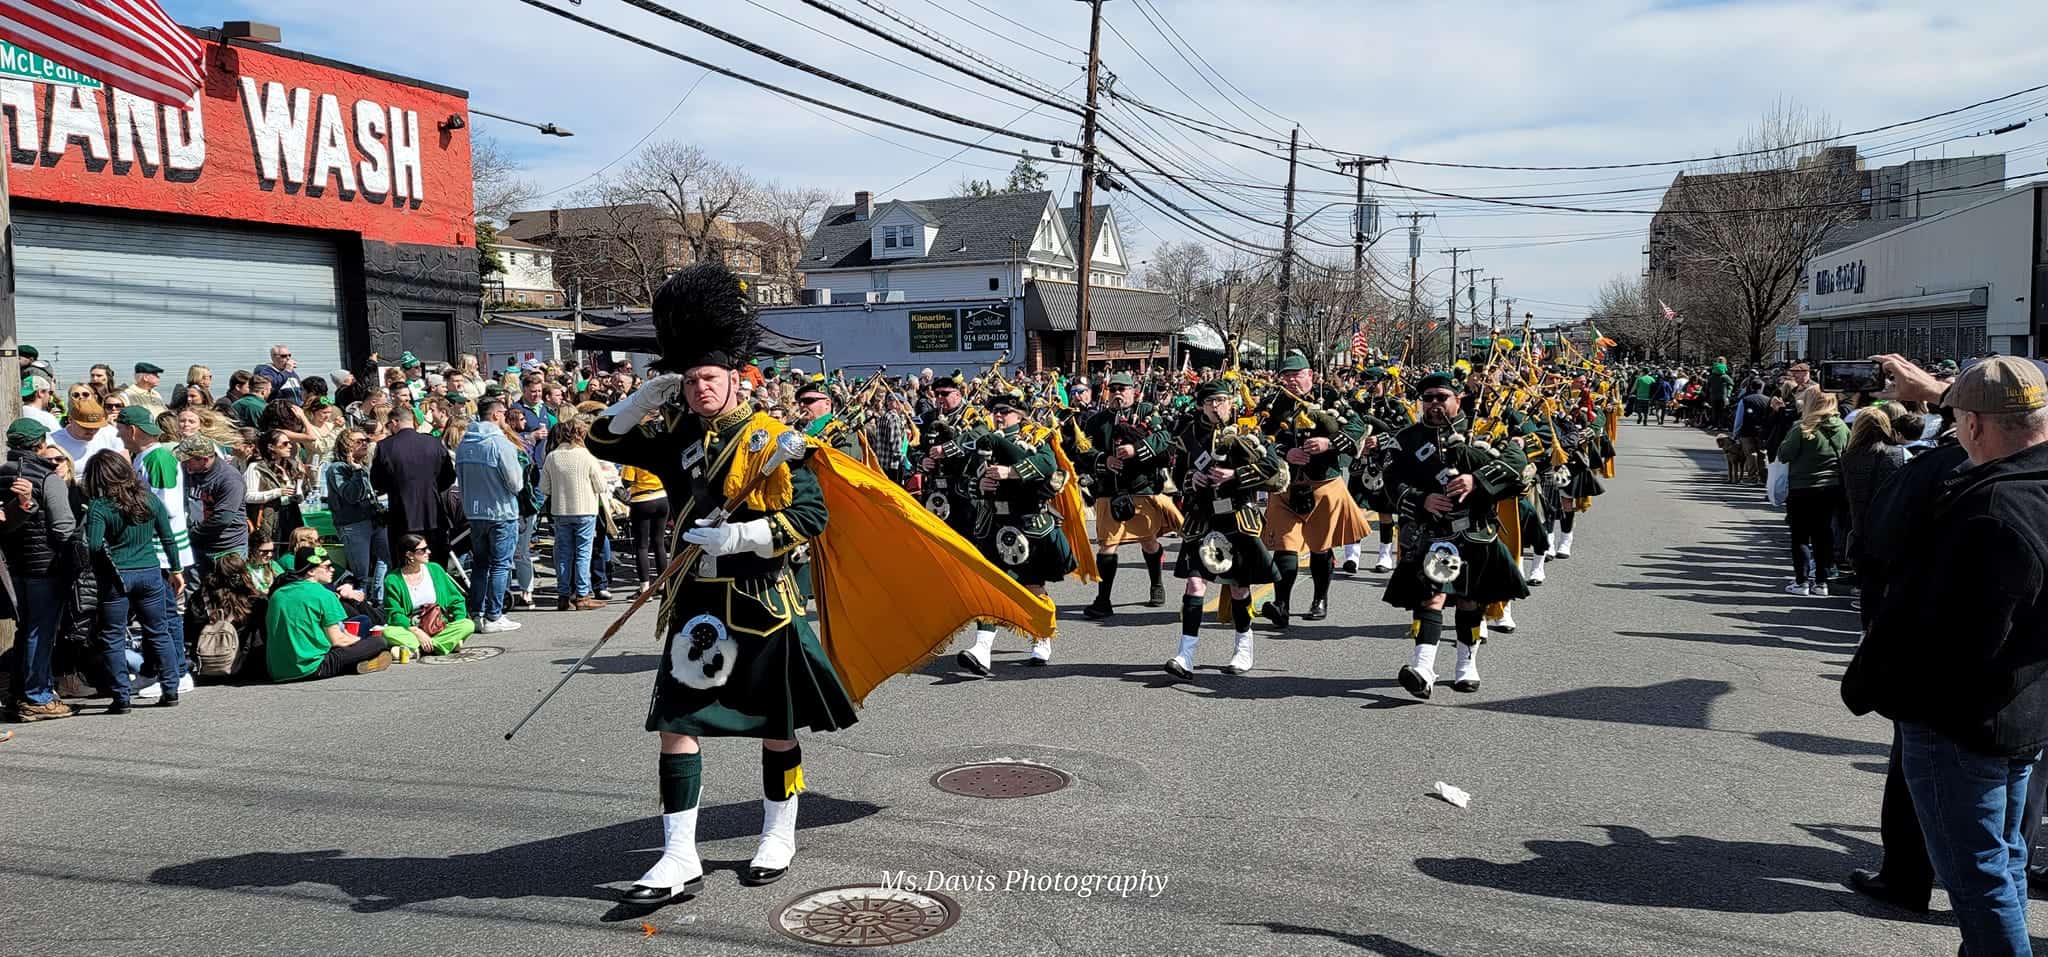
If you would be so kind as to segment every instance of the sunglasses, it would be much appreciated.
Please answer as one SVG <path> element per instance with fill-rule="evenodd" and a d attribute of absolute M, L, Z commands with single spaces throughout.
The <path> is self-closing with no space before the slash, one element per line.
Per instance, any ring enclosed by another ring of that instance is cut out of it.
<path fill-rule="evenodd" d="M 1439 404 L 1446 403 L 1453 399 L 1454 395 L 1443 393 L 1432 393 L 1420 395 L 1420 401 L 1429 404 Z"/>

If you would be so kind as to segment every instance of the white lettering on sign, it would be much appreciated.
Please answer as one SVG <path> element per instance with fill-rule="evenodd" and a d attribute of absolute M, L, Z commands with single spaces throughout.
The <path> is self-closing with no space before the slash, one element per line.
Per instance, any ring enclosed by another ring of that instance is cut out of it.
<path fill-rule="evenodd" d="M 319 117 L 314 158 L 307 194 L 316 197 L 323 195 L 331 177 L 336 179 L 341 200 L 352 199 L 356 191 L 356 185 L 345 122 L 338 98 L 332 94 L 323 94 L 319 101 Z"/>
<path fill-rule="evenodd" d="M 112 95 L 113 143 L 116 162 L 120 164 L 142 164 L 146 170 L 162 166 L 160 129 L 157 117 L 158 104 L 122 90 L 113 90 Z"/>
<path fill-rule="evenodd" d="M 72 139 L 82 140 L 88 167 L 96 167 L 109 161 L 111 157 L 104 123 L 105 115 L 100 109 L 97 91 L 79 86 L 52 87 L 46 154 L 53 157 L 62 156 Z"/>
<path fill-rule="evenodd" d="M 264 84 L 260 92 L 255 79 L 246 76 L 241 79 L 244 103 L 254 147 L 259 184 L 264 190 L 274 189 L 281 180 L 287 192 L 295 192 L 304 185 L 308 135 L 310 92 L 302 87 L 288 93 L 282 83 L 274 81 Z"/>
<path fill-rule="evenodd" d="M 390 110 L 390 140 L 392 155 L 394 190 L 391 198 L 394 205 L 410 204 L 416 206 L 425 199 L 423 181 L 417 111 L 404 111 L 394 105 Z"/>
<path fill-rule="evenodd" d="M 182 182 L 196 181 L 204 166 L 206 150 L 202 110 L 202 96 L 196 93 L 183 110 L 166 106 L 162 108 L 166 153 L 166 165 L 170 171 L 166 178 Z"/>
<path fill-rule="evenodd" d="M 391 180 L 389 159 L 383 140 L 386 129 L 386 115 L 384 106 L 369 100 L 359 100 L 354 104 L 357 147 L 366 158 L 359 164 L 361 194 L 370 201 L 380 203 L 384 201 L 391 189 Z"/>
<path fill-rule="evenodd" d="M 0 112 L 5 114 L 13 133 L 10 149 L 12 161 L 20 163 L 32 163 L 42 147 L 34 86 L 30 81 L 19 79 L 0 79 Z"/>

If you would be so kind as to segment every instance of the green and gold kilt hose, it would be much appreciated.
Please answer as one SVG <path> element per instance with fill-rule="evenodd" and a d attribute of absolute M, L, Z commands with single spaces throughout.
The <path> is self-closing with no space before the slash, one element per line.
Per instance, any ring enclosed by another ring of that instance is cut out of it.
<path fill-rule="evenodd" d="M 856 723 L 855 708 L 803 614 L 803 605 L 789 576 L 744 580 L 686 580 L 676 586 L 663 616 L 666 638 L 645 729 L 689 735 L 789 739 L 800 729 L 833 732 Z M 718 687 L 697 690 L 680 682 L 671 671 L 677 629 L 701 613 L 719 619 L 737 646 L 736 660 L 728 679 Z"/>

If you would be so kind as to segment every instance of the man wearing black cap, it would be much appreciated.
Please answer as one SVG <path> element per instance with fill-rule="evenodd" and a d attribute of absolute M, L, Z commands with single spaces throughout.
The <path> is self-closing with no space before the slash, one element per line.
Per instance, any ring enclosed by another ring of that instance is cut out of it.
<path fill-rule="evenodd" d="M 144 406 L 154 413 L 166 411 L 166 404 L 162 396 L 155 391 L 164 370 L 154 363 L 144 361 L 134 364 L 134 383 L 123 390 L 129 406 Z"/>
<path fill-rule="evenodd" d="M 1273 598 L 1261 612 L 1281 630 L 1289 626 L 1291 595 L 1303 550 L 1309 553 L 1314 592 L 1305 619 L 1320 620 L 1327 616 L 1327 598 L 1334 567 L 1334 548 L 1362 540 L 1372 529 L 1347 487 L 1351 460 L 1365 431 L 1334 394 L 1317 391 L 1313 368 L 1304 354 L 1295 351 L 1282 361 L 1278 388 L 1263 401 L 1255 414 L 1289 466 L 1291 483 L 1285 493 L 1268 497 L 1263 538 L 1275 556 L 1279 573 Z"/>
<path fill-rule="evenodd" d="M 1497 503 L 1517 497 L 1523 489 L 1527 459 L 1519 442 L 1504 441 L 1499 449 L 1470 436 L 1470 423 L 1461 411 L 1459 390 L 1450 374 L 1437 372 L 1418 382 L 1422 419 L 1399 434 L 1400 451 L 1388 470 L 1388 490 L 1400 514 L 1401 559 L 1389 579 L 1383 600 L 1413 613 L 1414 653 L 1410 663 L 1399 670 L 1399 682 L 1415 697 L 1428 699 L 1436 679 L 1434 667 L 1447 599 L 1455 599 L 1458 660 L 1452 688 L 1462 692 L 1478 691 L 1480 681 L 1475 660 L 1487 605 L 1528 597 L 1517 557 L 1510 553 L 1499 535 Z"/>
<path fill-rule="evenodd" d="M 1373 513 L 1376 520 L 1379 547 L 1373 570 L 1382 574 L 1392 569 L 1396 525 L 1393 506 L 1386 493 L 1384 472 L 1396 433 L 1413 422 L 1413 417 L 1398 396 L 1389 392 L 1391 378 L 1386 369 L 1375 365 L 1362 372 L 1363 385 L 1351 395 L 1352 415 L 1364 425 L 1359 454 L 1354 457 L 1350 470 L 1350 490 L 1359 507 Z M 1346 543 L 1343 569 L 1348 575 L 1358 572 L 1361 541 Z"/>
<path fill-rule="evenodd" d="M 1238 427 L 1235 411 L 1236 391 L 1231 383 L 1219 380 L 1201 383 L 1194 392 L 1198 410 L 1173 434 L 1170 465 L 1177 485 L 1184 491 L 1186 508 L 1175 574 L 1186 581 L 1182 602 L 1179 648 L 1164 668 L 1178 678 L 1191 681 L 1209 581 L 1224 583 L 1228 593 L 1227 606 L 1235 634 L 1235 651 L 1225 671 L 1236 676 L 1249 672 L 1254 664 L 1254 638 L 1251 629 L 1250 593 L 1253 585 L 1273 582 L 1279 575 L 1272 555 L 1259 536 L 1264 518 L 1257 502 L 1257 493 L 1285 487 L 1289 470 L 1274 448 L 1256 429 Z"/>
<path fill-rule="evenodd" d="M 1102 619 L 1113 615 L 1111 600 L 1118 562 L 1116 548 L 1129 543 L 1140 544 L 1149 580 L 1148 608 L 1166 604 L 1162 579 L 1163 549 L 1158 536 L 1181 527 L 1184 516 L 1163 493 L 1167 450 L 1172 438 L 1152 405 L 1140 402 L 1137 384 L 1129 373 L 1110 375 L 1105 384 L 1106 406 L 1088 418 L 1082 428 L 1094 453 L 1093 483 L 1100 580 L 1096 600 L 1082 611 L 1090 619 Z"/>
<path fill-rule="evenodd" d="M 919 453 L 916 475 L 918 493 L 928 509 L 965 537 L 973 538 L 975 493 L 968 473 L 975 463 L 971 444 L 976 430 L 967 429 L 963 421 L 966 411 L 963 385 L 956 375 L 935 379 L 931 384 L 932 406 L 918 422 Z"/>
<path fill-rule="evenodd" d="M 797 730 L 834 731 L 855 723 L 854 705 L 802 613 L 785 572 L 788 553 L 824 532 L 828 516 L 817 479 L 808 469 L 773 463 L 772 421 L 743 401 L 740 370 L 756 351 L 760 329 L 739 279 L 719 262 L 687 267 L 669 278 L 653 298 L 654 318 L 662 355 L 650 368 L 661 373 L 605 411 L 590 430 L 589 451 L 603 459 L 653 472 L 676 503 L 684 542 L 701 547 L 704 558 L 694 571 L 671 581 L 661 596 L 661 623 L 667 638 L 645 727 L 660 736 L 658 770 L 664 837 L 664 853 L 624 897 L 628 904 L 651 907 L 693 895 L 701 888 L 705 873 L 695 844 L 702 772 L 701 736 L 760 739 L 764 817 L 758 852 L 740 876 L 746 884 L 766 884 L 782 878 L 796 851 L 798 793 L 804 785 Z M 759 473 L 771 476 L 728 516 L 707 518 Z"/>
<path fill-rule="evenodd" d="M 1036 429 L 1024 426 L 1029 403 L 1021 392 L 998 392 L 986 402 L 995 426 L 974 438 L 972 485 L 976 495 L 971 539 L 989 560 L 1034 594 L 1050 600 L 1045 584 L 1065 578 L 1077 565 L 1052 504 L 1066 476 L 1058 467 L 1050 445 Z M 955 658 L 962 668 L 984 677 L 990 673 L 990 653 L 996 634 L 992 622 L 977 622 L 974 644 Z M 1034 638 L 1027 664 L 1040 667 L 1050 663 L 1051 639 Z"/>

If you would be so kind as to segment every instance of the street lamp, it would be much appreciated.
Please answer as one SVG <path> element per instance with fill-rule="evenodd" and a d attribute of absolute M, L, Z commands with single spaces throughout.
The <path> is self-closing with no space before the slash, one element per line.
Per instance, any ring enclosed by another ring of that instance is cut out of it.
<path fill-rule="evenodd" d="M 469 111 L 474 114 L 533 128 L 545 135 L 561 137 L 569 137 L 575 135 L 570 131 L 559 127 L 552 123 L 538 124 L 476 109 L 472 107 Z"/>

